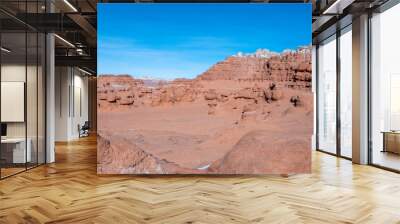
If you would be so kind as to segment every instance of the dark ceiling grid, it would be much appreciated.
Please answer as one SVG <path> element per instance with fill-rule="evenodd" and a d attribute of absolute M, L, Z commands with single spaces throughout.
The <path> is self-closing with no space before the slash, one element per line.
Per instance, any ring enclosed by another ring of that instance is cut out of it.
<path fill-rule="evenodd" d="M 312 35 L 314 44 L 323 36 L 329 35 L 331 28 L 339 21 L 352 16 L 356 16 L 358 12 L 362 12 L 369 9 L 372 9 L 386 2 L 388 0 L 354 0 L 348 7 L 341 9 L 341 13 L 323 13 L 330 7 L 342 0 L 97 0 L 50 0 L 59 10 L 54 13 L 31 13 L 25 14 L 24 9 L 18 0 L 1 0 L 0 7 L 0 18 L 3 30 L 12 29 L 18 28 L 18 24 L 25 23 L 43 32 L 53 32 L 74 45 L 73 48 L 59 38 L 57 38 L 56 44 L 56 65 L 71 66 L 78 66 L 95 74 L 97 69 L 97 3 L 178 3 L 210 3 L 214 2 L 221 3 L 308 3 L 312 4 L 313 16 L 312 15 L 313 31 Z"/>

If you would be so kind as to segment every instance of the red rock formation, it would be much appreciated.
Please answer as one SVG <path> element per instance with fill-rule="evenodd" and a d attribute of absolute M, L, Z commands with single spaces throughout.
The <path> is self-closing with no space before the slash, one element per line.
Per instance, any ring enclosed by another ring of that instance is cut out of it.
<path fill-rule="evenodd" d="M 217 103 L 208 103 L 209 108 L 208 113 L 210 115 L 214 115 L 216 112 Z"/>
<path fill-rule="evenodd" d="M 197 77 L 197 79 L 204 80 L 228 80 L 251 79 L 263 79 L 265 72 L 265 63 L 266 59 L 262 58 L 246 57 L 238 57 L 232 56 L 221 62 L 218 62 L 205 72 Z"/>
<path fill-rule="evenodd" d="M 311 52 L 308 48 L 305 50 L 300 48 L 298 51 L 286 53 L 270 57 L 244 56 L 232 56 L 221 62 L 218 62 L 205 72 L 196 78 L 200 80 L 269 80 L 279 82 L 286 82 L 287 87 L 294 88 L 311 88 Z"/>
<path fill-rule="evenodd" d="M 216 64 L 195 79 L 177 79 L 172 81 L 146 80 L 137 79 L 128 75 L 100 75 L 98 81 L 99 136 L 98 157 L 98 173 L 240 173 L 244 174 L 265 173 L 283 173 L 310 172 L 310 145 L 309 141 L 312 131 L 313 97 L 311 91 L 311 55 L 309 49 L 301 49 L 297 51 L 288 51 L 279 55 L 261 51 L 253 55 L 236 55 Z M 185 139 L 186 132 L 202 138 L 185 145 L 179 139 Z M 175 136 L 152 136 L 160 129 L 173 132 Z M 132 138 L 133 133 L 143 134 L 147 138 Z M 105 130 L 119 130 L 114 134 L 105 134 Z"/>
<path fill-rule="evenodd" d="M 134 173 L 149 174 L 189 173 L 201 173 L 204 171 L 198 170 L 191 170 L 179 167 L 178 165 L 171 162 L 157 158 L 141 149 L 134 143 L 121 136 L 115 135 L 108 135 L 104 133 L 98 135 L 97 140 L 98 144 L 97 169 L 98 172 L 104 174 L 113 174 L 117 173 L 122 174 L 130 174 Z"/>
<path fill-rule="evenodd" d="M 287 133 L 283 132 L 279 133 L 274 133 L 267 131 L 262 131 L 256 130 L 250 132 L 241 138 L 229 153 L 227 153 L 225 157 L 211 165 L 209 170 L 216 173 L 232 174 L 243 173 L 261 173 L 280 174 L 284 173 L 288 174 L 293 173 L 310 173 L 311 155 L 308 143 L 305 139 L 310 136 L 291 136 L 288 138 Z"/>
<path fill-rule="evenodd" d="M 216 100 L 218 99 L 218 95 L 215 89 L 211 89 L 207 91 L 204 95 L 205 100 Z"/>
<path fill-rule="evenodd" d="M 279 55 L 270 52 L 258 51 L 258 53 L 246 56 L 232 56 L 221 62 L 217 63 L 205 72 L 201 74 L 195 79 L 176 79 L 172 81 L 153 80 L 147 79 L 146 80 L 136 79 L 128 75 L 101 75 L 98 80 L 98 87 L 99 101 L 105 101 L 112 105 L 120 105 L 122 106 L 135 104 L 140 105 L 150 105 L 154 106 L 167 105 L 183 102 L 193 102 L 201 95 L 207 100 L 217 100 L 220 102 L 227 102 L 233 93 L 235 99 L 241 99 L 252 100 L 256 102 L 263 98 L 268 102 L 275 101 L 283 98 L 283 91 L 278 88 L 274 90 L 257 86 L 243 88 L 237 91 L 227 93 L 220 90 L 209 90 L 205 91 L 201 90 L 204 86 L 200 81 L 225 80 L 245 81 L 249 82 L 266 81 L 274 82 L 275 86 L 291 88 L 310 89 L 311 85 L 311 54 L 309 48 L 303 48 L 296 51 L 289 51 Z"/>

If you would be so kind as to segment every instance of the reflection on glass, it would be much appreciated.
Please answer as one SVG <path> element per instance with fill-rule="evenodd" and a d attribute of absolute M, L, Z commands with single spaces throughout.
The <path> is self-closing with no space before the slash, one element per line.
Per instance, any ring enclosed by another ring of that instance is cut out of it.
<path fill-rule="evenodd" d="M 27 164 L 28 169 L 37 165 L 37 151 L 38 147 L 37 140 L 37 115 L 37 80 L 38 76 L 37 63 L 38 60 L 37 55 L 37 32 L 28 32 L 27 35 L 27 83 L 27 109 L 27 136 L 28 148 L 30 148 L 30 159 Z"/>
<path fill-rule="evenodd" d="M 25 45 L 26 37 L 25 33 L 1 33 L 1 43 L 3 48 L 5 47 L 9 51 L 2 51 L 1 64 L 1 122 L 5 130 L 2 137 L 1 144 L 2 177 L 8 176 L 25 170 L 26 164 L 30 159 L 31 152 L 26 140 L 25 98 L 26 84 L 26 56 Z"/>
<path fill-rule="evenodd" d="M 400 95 L 400 64 L 398 58 L 398 52 L 400 52 L 400 43 L 399 45 L 400 34 L 397 29 L 400 18 L 400 5 L 397 5 L 380 14 L 374 15 L 371 21 L 372 25 L 372 53 L 371 95 L 372 145 L 372 163 L 393 169 L 400 170 L 400 107 L 399 103 Z"/>
<path fill-rule="evenodd" d="M 2 178 L 36 166 L 45 162 L 45 69 L 45 35 L 28 27 L 5 14 L 0 11 L 0 18 L 10 24 L 0 23 L 0 43 L 2 48 L 0 61 L 1 71 L 1 115 L 2 137 L 0 148 L 0 178 Z M 25 13 L 45 13 L 45 0 L 36 0 L 34 1 L 0 1 L 0 6 L 8 8 L 16 14 L 21 16 Z M 6 28 L 12 26 L 12 31 Z"/>
<path fill-rule="evenodd" d="M 400 130 L 400 102 L 399 98 L 400 94 L 400 73 L 398 74 L 391 74 L 390 87 L 390 120 L 391 130 Z"/>
<path fill-rule="evenodd" d="M 319 118 L 318 127 L 318 148 L 327 152 L 336 153 L 336 43 L 335 36 L 333 36 L 324 43 L 319 46 L 318 51 L 318 120 Z"/>
<path fill-rule="evenodd" d="M 46 58 L 45 49 L 45 35 L 39 32 L 38 37 L 38 75 L 37 79 L 38 85 L 37 87 L 38 91 L 38 106 L 37 104 L 38 110 L 38 134 L 37 138 L 38 156 L 37 155 L 38 164 L 42 164 L 45 163 L 45 72 L 45 56 Z"/>
<path fill-rule="evenodd" d="M 340 39 L 340 70 L 341 68 L 340 77 L 340 110 L 341 132 L 341 155 L 350 158 L 352 157 L 352 37 L 351 26 L 342 31 Z"/>

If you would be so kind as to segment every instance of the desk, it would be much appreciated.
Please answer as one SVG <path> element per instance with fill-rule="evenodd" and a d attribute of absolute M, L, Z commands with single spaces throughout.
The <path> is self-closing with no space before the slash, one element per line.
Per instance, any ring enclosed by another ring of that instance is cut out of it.
<path fill-rule="evenodd" d="M 398 154 L 400 154 L 400 131 L 385 131 L 380 133 L 384 134 L 383 135 L 383 148 L 382 152 L 390 152 Z"/>
<path fill-rule="evenodd" d="M 28 138 L 26 142 L 28 143 L 25 152 L 25 138 L 7 138 L 5 139 L 1 139 L 2 151 L 2 159 L 5 159 L 7 163 L 12 163 L 17 164 L 22 163 L 31 162 L 31 156 L 32 158 L 31 151 L 31 139 Z"/>

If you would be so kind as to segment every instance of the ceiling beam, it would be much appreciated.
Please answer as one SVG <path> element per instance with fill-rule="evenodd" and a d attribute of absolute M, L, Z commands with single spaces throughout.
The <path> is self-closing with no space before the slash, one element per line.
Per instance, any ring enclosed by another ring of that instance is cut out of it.
<path fill-rule="evenodd" d="M 91 38 L 87 38 L 87 40 L 91 46 L 96 46 L 97 40 L 97 32 L 96 28 L 91 25 L 86 18 L 79 14 L 68 14 L 68 17 L 72 20 L 78 25 L 82 28 L 82 30 Z"/>
<path fill-rule="evenodd" d="M 97 61 L 96 57 L 86 56 L 55 56 L 55 65 L 58 66 L 63 66 L 82 67 L 86 67 L 93 71 L 96 71 L 97 69 Z"/>

